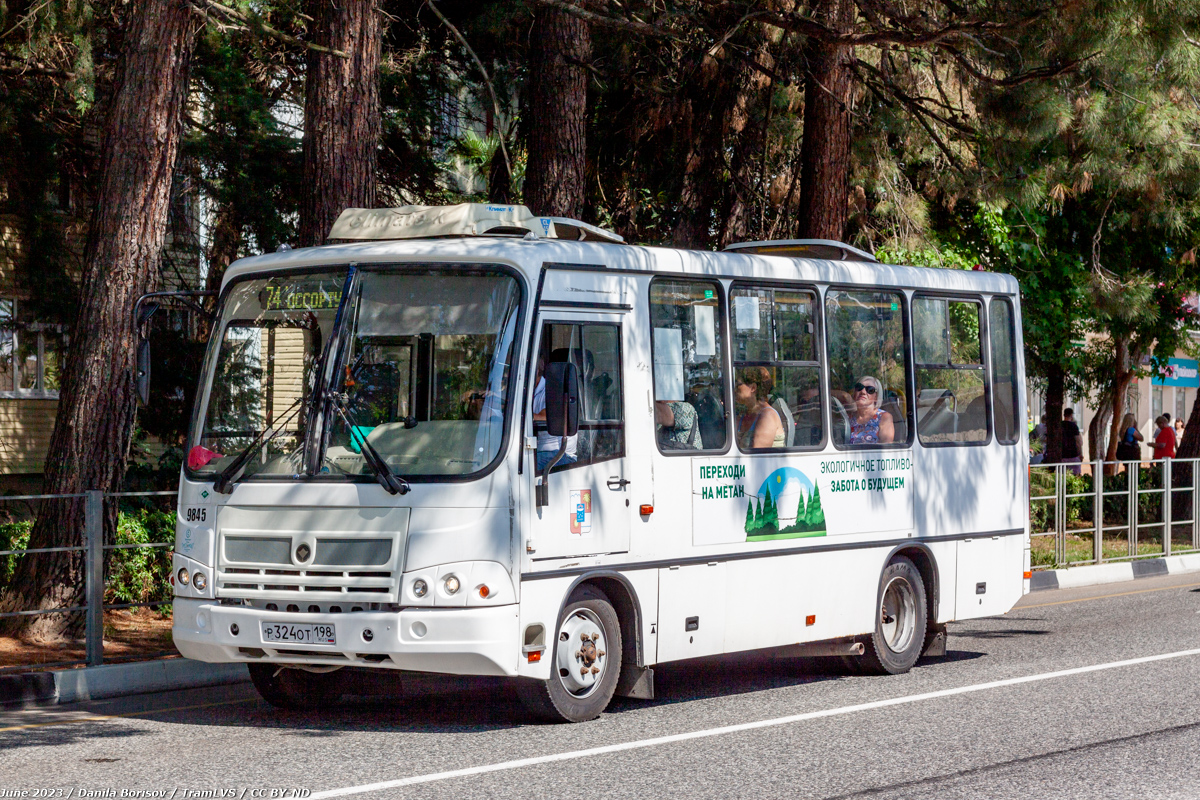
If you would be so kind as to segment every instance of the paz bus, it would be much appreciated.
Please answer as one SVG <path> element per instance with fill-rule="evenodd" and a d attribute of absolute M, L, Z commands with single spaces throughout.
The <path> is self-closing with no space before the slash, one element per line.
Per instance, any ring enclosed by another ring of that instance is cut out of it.
<path fill-rule="evenodd" d="M 243 258 L 226 271 L 200 383 L 181 481 L 174 555 L 174 640 L 182 655 L 206 662 L 245 662 L 262 697 L 279 706 L 317 705 L 339 694 L 339 670 L 349 667 L 512 678 L 529 708 L 550 720 L 581 721 L 599 716 L 614 695 L 652 699 L 655 664 L 769 647 L 842 658 L 862 672 L 904 673 L 923 655 L 944 655 L 946 622 L 1004 613 L 1028 590 L 1029 544 L 1023 350 L 1017 281 L 1003 274 L 886 265 L 846 244 L 820 240 L 745 243 L 715 252 L 632 246 L 611 232 L 570 219 L 535 217 L 524 206 L 467 205 L 344 211 L 329 235 L 337 243 Z"/>

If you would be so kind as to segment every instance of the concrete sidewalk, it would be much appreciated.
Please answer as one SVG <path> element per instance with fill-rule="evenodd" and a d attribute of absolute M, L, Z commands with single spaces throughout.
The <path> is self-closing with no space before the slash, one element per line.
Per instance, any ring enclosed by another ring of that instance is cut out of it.
<path fill-rule="evenodd" d="M 1074 588 L 1127 581 L 1164 575 L 1200 572 L 1200 553 L 1179 556 L 1083 566 L 1065 569 L 1034 571 L 1031 580 L 1031 591 Z"/>
<path fill-rule="evenodd" d="M 160 691 L 194 688 L 248 681 L 249 677 L 245 664 L 211 664 L 183 658 L 106 665 L 95 667 L 0 675 L 0 706 L 49 705 Z"/>

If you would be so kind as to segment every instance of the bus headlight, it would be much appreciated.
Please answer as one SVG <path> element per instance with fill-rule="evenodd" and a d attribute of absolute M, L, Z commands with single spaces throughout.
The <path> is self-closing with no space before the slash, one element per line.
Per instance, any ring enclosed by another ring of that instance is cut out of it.
<path fill-rule="evenodd" d="M 456 594 L 459 590 L 461 585 L 459 579 L 453 575 L 449 575 L 444 582 L 444 587 L 447 594 L 452 595 Z"/>
<path fill-rule="evenodd" d="M 193 585 L 197 591 L 204 591 L 207 584 L 207 580 L 205 574 L 197 570 L 192 577 Z"/>
<path fill-rule="evenodd" d="M 417 579 L 412 585 L 411 589 L 414 596 L 418 598 L 423 598 L 428 593 L 428 585 L 426 581 L 422 579 Z"/>
<path fill-rule="evenodd" d="M 185 568 L 180 568 L 177 574 L 178 583 L 184 586 L 188 585 L 190 581 L 190 576 L 188 570 Z"/>

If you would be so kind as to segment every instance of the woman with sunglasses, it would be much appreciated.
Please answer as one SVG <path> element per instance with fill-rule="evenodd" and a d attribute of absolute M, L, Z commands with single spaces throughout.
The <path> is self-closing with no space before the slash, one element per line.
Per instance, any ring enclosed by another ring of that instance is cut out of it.
<path fill-rule="evenodd" d="M 879 408 L 880 392 L 879 382 L 873 376 L 863 376 L 854 384 L 852 394 L 855 404 L 850 422 L 850 431 L 849 444 L 891 443 L 894 439 L 894 423 L 890 413 Z"/>

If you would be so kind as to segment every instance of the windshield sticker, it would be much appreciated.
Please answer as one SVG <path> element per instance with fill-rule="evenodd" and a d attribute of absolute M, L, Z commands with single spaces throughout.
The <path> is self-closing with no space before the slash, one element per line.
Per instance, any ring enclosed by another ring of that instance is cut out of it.
<path fill-rule="evenodd" d="M 590 489 L 570 490 L 570 532 L 575 535 L 590 535 L 592 530 L 592 493 Z"/>

